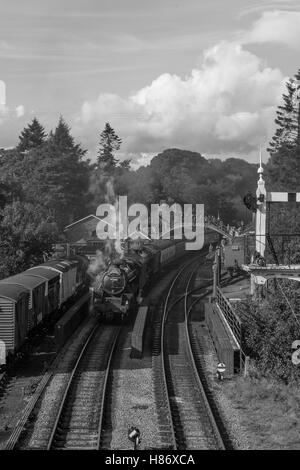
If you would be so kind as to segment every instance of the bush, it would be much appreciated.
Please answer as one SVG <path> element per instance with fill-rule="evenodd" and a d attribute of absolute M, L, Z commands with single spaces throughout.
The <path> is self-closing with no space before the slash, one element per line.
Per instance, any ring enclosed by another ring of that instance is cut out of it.
<path fill-rule="evenodd" d="M 243 348 L 248 355 L 255 360 L 255 364 L 260 371 L 265 374 L 284 381 L 285 383 L 300 382 L 300 365 L 297 366 L 292 363 L 292 355 L 293 351 L 291 347 L 294 340 L 300 339 L 300 290 L 296 282 L 277 280 L 277 288 L 273 295 L 262 301 L 250 299 L 238 306 L 238 311 L 243 323 Z M 286 297 L 289 301 L 290 305 L 287 304 Z M 282 289 L 285 295 L 283 295 L 281 289 Z"/>

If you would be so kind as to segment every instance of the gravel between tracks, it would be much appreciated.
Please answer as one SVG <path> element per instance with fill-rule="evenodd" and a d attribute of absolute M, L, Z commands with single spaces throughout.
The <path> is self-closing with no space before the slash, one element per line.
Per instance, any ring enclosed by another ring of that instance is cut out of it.
<path fill-rule="evenodd" d="M 111 409 L 112 409 L 111 423 L 113 431 L 110 448 L 119 450 L 132 449 L 132 443 L 128 440 L 127 431 L 132 426 L 138 427 L 141 432 L 141 436 L 142 440 L 140 449 L 147 449 L 157 447 L 156 437 L 158 426 L 152 378 L 151 361 L 151 357 L 147 356 L 140 359 L 134 359 L 130 358 L 130 349 L 131 331 L 124 332 L 122 335 L 123 340 L 121 344 L 123 351 L 118 361 L 114 364 L 113 373 L 113 393 Z"/>

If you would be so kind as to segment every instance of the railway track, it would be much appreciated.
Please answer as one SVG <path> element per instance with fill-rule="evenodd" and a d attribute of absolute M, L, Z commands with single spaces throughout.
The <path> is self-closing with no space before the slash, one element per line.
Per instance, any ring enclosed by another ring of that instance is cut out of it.
<path fill-rule="evenodd" d="M 37 420 L 37 411 L 46 392 L 53 384 L 50 399 L 51 403 L 47 412 L 47 419 L 42 418 L 40 425 L 45 424 L 44 429 L 38 431 L 35 442 L 42 443 L 43 439 L 42 435 L 47 432 L 47 422 L 51 421 L 51 417 L 55 408 L 55 401 L 56 395 L 59 395 L 59 388 L 63 385 L 64 379 L 73 363 L 74 363 L 74 357 L 78 357 L 78 350 L 80 350 L 90 332 L 95 326 L 95 319 L 91 318 L 85 322 L 77 336 L 72 336 L 53 362 L 48 370 L 44 374 L 35 391 L 26 406 L 22 414 L 5 445 L 4 450 L 12 450 L 16 448 L 24 448 L 24 442 L 27 442 L 34 422 Z"/>
<path fill-rule="evenodd" d="M 107 327 L 99 326 L 89 337 L 77 361 L 68 383 L 51 435 L 47 448 L 49 450 L 69 449 L 72 450 L 98 450 L 100 446 L 103 414 L 106 389 L 111 362 L 115 347 L 116 342 L 120 332 L 121 327 Z"/>
<path fill-rule="evenodd" d="M 189 449 L 226 449 L 224 443 L 208 399 L 195 363 L 190 338 L 188 324 L 188 314 L 191 306 L 190 293 L 190 287 L 193 276 L 200 258 L 188 263 L 178 272 L 169 289 L 162 309 L 154 327 L 154 341 L 153 341 L 155 389 L 160 416 L 160 437 L 166 448 L 182 450 Z M 204 259 L 203 254 L 200 259 Z"/>
<path fill-rule="evenodd" d="M 46 372 L 5 446 L 6 450 L 21 449 L 98 449 L 100 445 L 105 395 L 110 366 L 116 342 L 120 332 L 121 327 L 101 325 L 92 318 L 80 332 L 70 345 L 64 347 L 65 351 L 60 353 L 52 368 Z"/>

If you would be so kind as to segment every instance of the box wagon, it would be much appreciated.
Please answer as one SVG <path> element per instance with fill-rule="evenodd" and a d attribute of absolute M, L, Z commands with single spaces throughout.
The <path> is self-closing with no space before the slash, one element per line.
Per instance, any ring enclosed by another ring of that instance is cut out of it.
<path fill-rule="evenodd" d="M 20 285 L 14 284 L 6 284 L 0 281 L 0 338 L 5 344 L 7 352 L 13 354 L 20 349 L 26 339 L 28 328 L 28 316 L 29 294 L 28 289 Z"/>
<path fill-rule="evenodd" d="M 54 272 L 58 274 L 60 279 L 59 305 L 60 306 L 65 302 L 72 296 L 75 291 L 76 287 L 76 277 L 77 267 L 78 261 L 68 260 L 51 260 L 37 267 L 39 268 L 43 268 L 46 270 Z M 31 268 L 27 271 L 30 272 L 36 268 Z"/>
<path fill-rule="evenodd" d="M 2 283 L 9 284 L 16 284 L 24 287 L 28 289 L 29 293 L 28 318 L 28 330 L 30 330 L 42 322 L 46 315 L 46 311 L 45 292 L 46 283 L 44 279 L 40 278 L 30 275 L 25 275 L 22 273 L 17 275 L 9 277 L 1 281 Z"/>
<path fill-rule="evenodd" d="M 33 276 L 37 278 L 45 281 L 45 312 L 46 316 L 50 316 L 59 306 L 60 290 L 60 274 L 51 270 L 41 267 L 33 267 L 23 273 L 25 277 L 26 276 Z"/>
<path fill-rule="evenodd" d="M 67 272 L 65 276 L 67 288 L 66 291 L 66 300 L 70 297 L 75 294 L 77 287 L 77 274 L 79 263 L 79 262 L 73 259 L 70 259 L 66 260 L 60 260 L 58 265 L 57 266 L 58 270 L 60 266 L 67 268 Z"/>

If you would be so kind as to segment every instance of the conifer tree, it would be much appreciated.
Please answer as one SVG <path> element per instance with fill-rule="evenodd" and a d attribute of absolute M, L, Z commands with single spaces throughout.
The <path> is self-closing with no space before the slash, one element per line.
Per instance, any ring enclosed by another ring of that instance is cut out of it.
<path fill-rule="evenodd" d="M 123 160 L 123 161 L 119 163 L 120 168 L 122 168 L 124 170 L 130 170 L 131 166 L 131 159 L 127 159 Z"/>
<path fill-rule="evenodd" d="M 287 93 L 283 95 L 283 105 L 278 106 L 277 115 L 275 122 L 278 127 L 268 150 L 271 156 L 266 166 L 266 177 L 269 185 L 272 190 L 281 191 L 300 191 L 300 68 L 296 75 L 286 83 Z"/>
<path fill-rule="evenodd" d="M 115 132 L 115 130 L 111 127 L 109 123 L 106 123 L 105 128 L 100 135 L 100 139 L 98 155 L 97 161 L 98 163 L 98 168 L 101 169 L 106 173 L 110 173 L 117 167 L 118 161 L 114 155 L 114 151 L 119 150 L 121 145 L 122 141 Z"/>
<path fill-rule="evenodd" d="M 46 142 L 47 135 L 43 126 L 39 122 L 35 117 L 30 124 L 26 127 L 24 129 L 21 133 L 19 137 L 19 143 L 16 149 L 21 152 L 25 152 L 38 147 L 42 145 Z"/>
<path fill-rule="evenodd" d="M 37 149 L 32 149 L 27 155 L 23 163 L 23 172 L 22 185 L 27 200 L 31 202 L 38 201 L 50 210 L 59 228 L 61 229 L 78 218 L 82 217 L 86 212 L 86 205 L 90 171 L 88 160 L 84 161 L 83 158 L 86 152 L 79 144 L 75 144 L 74 139 L 70 133 L 70 129 L 62 117 L 61 117 L 56 128 L 51 132 L 48 140 L 43 146 Z"/>
<path fill-rule="evenodd" d="M 268 149 L 271 155 L 277 152 L 283 147 L 290 150 L 296 146 L 300 147 L 300 68 L 293 78 L 290 78 L 286 84 L 287 89 L 287 93 L 283 94 L 283 105 L 278 106 L 277 115 L 275 122 L 278 127 Z"/>
<path fill-rule="evenodd" d="M 72 153 L 79 161 L 83 157 L 86 151 L 82 150 L 79 144 L 75 144 L 72 136 L 70 132 L 70 128 L 62 116 L 60 116 L 58 124 L 54 131 L 55 132 L 51 131 L 50 135 L 50 139 L 53 145 L 58 149 L 65 153 Z"/>

